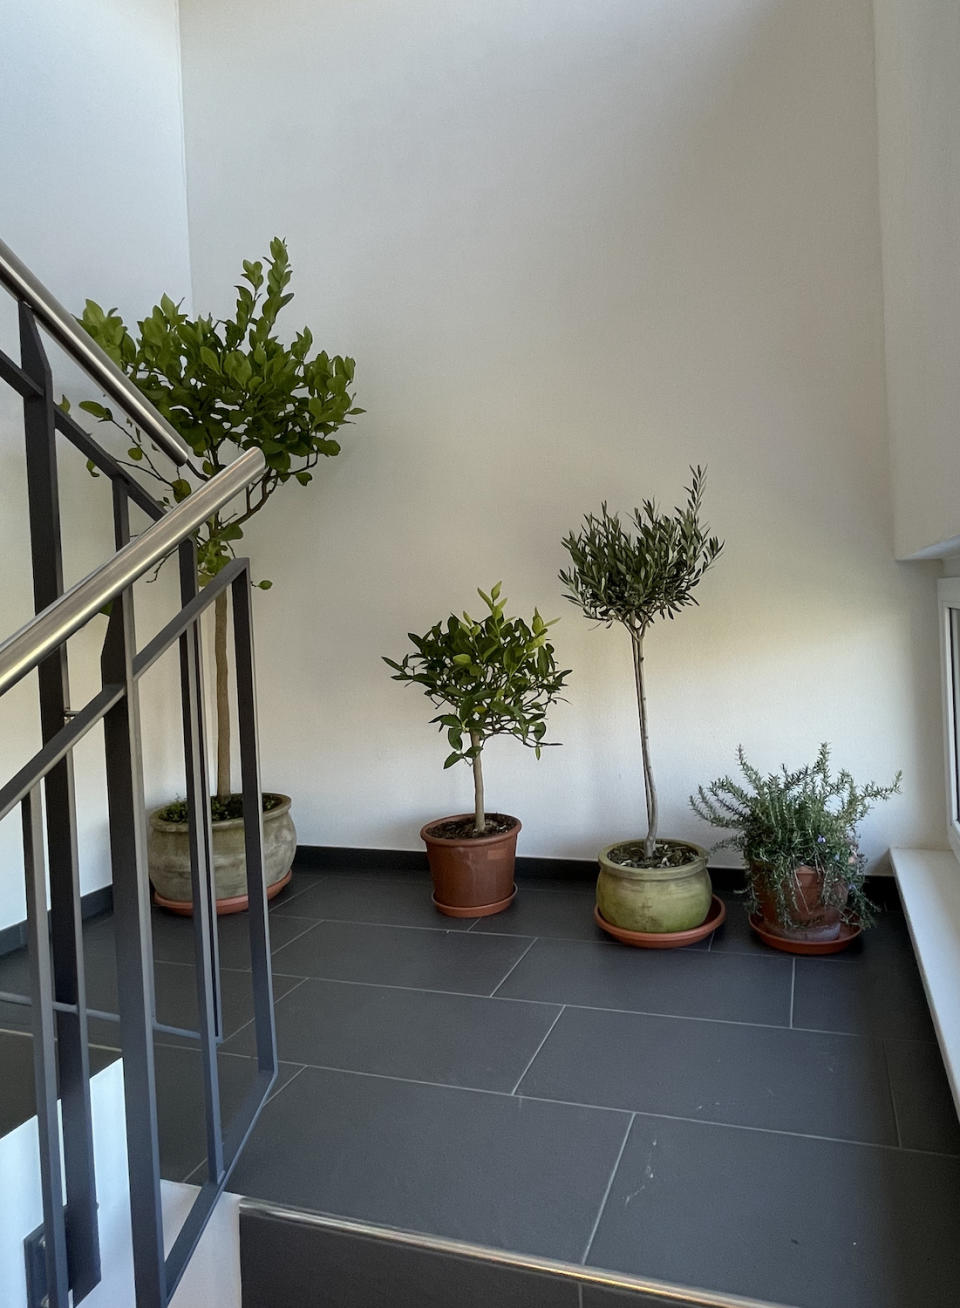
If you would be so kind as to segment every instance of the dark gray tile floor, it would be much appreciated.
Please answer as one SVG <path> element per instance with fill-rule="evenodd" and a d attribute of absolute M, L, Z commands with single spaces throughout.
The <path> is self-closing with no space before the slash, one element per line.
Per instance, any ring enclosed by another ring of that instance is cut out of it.
<path fill-rule="evenodd" d="M 960 1133 L 902 916 L 894 909 L 844 956 L 796 960 L 771 952 L 754 938 L 732 896 L 726 925 L 700 949 L 645 954 L 608 941 L 592 923 L 592 889 L 583 883 L 525 882 L 508 912 L 482 921 L 445 919 L 432 908 L 426 879 L 412 873 L 299 871 L 271 909 L 281 1076 L 230 1184 L 253 1197 L 805 1308 L 953 1308 L 960 1271 L 960 1242 L 952 1235 L 960 1202 Z M 159 1034 L 156 1048 L 164 1174 L 180 1179 L 195 1175 L 204 1154 L 198 1055 L 180 1041 Z M 253 1072 L 245 919 L 219 923 L 227 1034 L 220 1056 L 224 1113 L 238 1102 Z M 158 1003 L 164 1021 L 189 1025 L 194 1011 L 190 922 L 157 914 L 154 926 Z M 0 1123 L 22 1112 L 28 1036 L 0 1037 Z M 87 972 L 91 1001 L 105 1007 L 115 996 L 110 922 L 87 923 Z M 22 959 L 0 958 L 0 990 L 23 988 Z M 109 1023 L 97 1026 L 98 1059 L 112 1058 Z M 584 1288 L 583 1305 L 621 1302 L 620 1297 Z M 0 1008 L 0 1027 L 24 1026 L 27 1014 Z"/>

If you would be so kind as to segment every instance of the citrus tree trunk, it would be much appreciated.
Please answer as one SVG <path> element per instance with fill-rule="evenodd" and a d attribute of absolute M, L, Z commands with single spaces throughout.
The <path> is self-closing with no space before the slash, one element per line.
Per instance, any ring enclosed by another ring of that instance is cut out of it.
<path fill-rule="evenodd" d="M 631 633 L 642 755 L 642 763 L 648 826 L 644 847 L 645 858 L 652 858 L 656 842 L 658 823 L 658 806 L 657 793 L 651 769 L 644 674 L 643 665 L 643 629 L 634 629 Z"/>
<path fill-rule="evenodd" d="M 474 831 L 479 834 L 485 832 L 484 790 L 481 763 L 481 755 L 480 751 L 481 739 L 477 733 L 471 733 L 471 745 L 478 751 L 472 761 L 475 795 L 475 818 Z"/>
<path fill-rule="evenodd" d="M 225 799 L 231 794 L 231 735 L 229 689 L 229 672 L 227 656 L 227 643 L 228 605 L 227 594 L 225 590 L 215 598 L 215 656 L 216 690 L 217 753 L 216 764 L 216 792 L 218 798 Z"/>

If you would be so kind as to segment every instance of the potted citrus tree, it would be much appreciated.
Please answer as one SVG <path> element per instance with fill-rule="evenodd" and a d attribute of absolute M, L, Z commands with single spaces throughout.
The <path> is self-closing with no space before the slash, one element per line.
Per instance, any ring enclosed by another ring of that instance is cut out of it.
<path fill-rule="evenodd" d="M 738 848 L 748 865 L 747 904 L 751 926 L 768 944 L 791 953 L 826 953 L 841 949 L 873 921 L 873 908 L 864 892 L 865 860 L 858 847 L 857 826 L 873 806 L 899 790 L 901 773 L 888 785 L 858 785 L 847 769 L 831 775 L 829 745 L 822 743 L 814 763 L 789 772 L 784 764 L 779 771 L 765 776 L 747 760 L 741 746 L 737 752 L 743 782 L 724 776 L 699 789 L 690 800 L 694 812 L 708 823 L 731 832 L 714 847 Z"/>
<path fill-rule="evenodd" d="M 122 433 L 127 463 L 159 486 L 162 503 L 180 502 L 244 451 L 256 447 L 264 453 L 265 470 L 239 501 L 213 515 L 197 533 L 198 581 L 208 583 L 234 555 L 247 523 L 288 483 L 308 486 L 321 459 L 337 456 L 341 447 L 334 434 L 360 410 L 353 401 L 354 359 L 313 351 L 313 335 L 306 326 L 286 345 L 276 334 L 277 315 L 293 298 L 287 243 L 274 237 L 266 260 L 244 261 L 234 312 L 231 317 L 190 316 L 166 294 L 132 333 L 117 312 L 88 299 L 80 323 L 181 435 L 192 454 L 184 468 L 170 474 L 156 450 L 129 420 L 118 420 L 105 405 L 86 400 L 79 407 Z M 247 907 L 241 795 L 232 792 L 227 594 L 215 599 L 216 792 L 211 801 L 218 911 L 233 911 Z M 151 877 L 160 902 L 186 913 L 192 909 L 186 804 L 181 801 L 150 814 L 149 859 Z M 288 878 L 297 843 L 288 796 L 266 792 L 263 797 L 267 893 L 276 893 Z"/>
<path fill-rule="evenodd" d="M 535 609 L 531 622 L 505 616 L 500 582 L 488 593 L 478 591 L 488 610 L 483 619 L 475 619 L 465 612 L 435 623 L 423 636 L 408 633 L 414 649 L 399 661 L 384 657 L 396 681 L 420 685 L 433 704 L 444 710 L 431 720 L 446 735 L 449 751 L 443 765 L 446 769 L 462 761 L 471 765 L 474 785 L 474 811 L 435 820 L 421 828 L 434 885 L 434 903 L 441 913 L 455 917 L 481 917 L 503 911 L 515 896 L 514 874 L 516 842 L 522 823 L 511 815 L 486 811 L 482 759 L 483 748 L 494 735 L 510 735 L 535 751 L 537 759 L 546 745 L 546 711 L 559 696 L 570 670 L 559 670 L 547 632 L 550 626 Z"/>
<path fill-rule="evenodd" d="M 664 514 L 650 498 L 633 511 L 632 523 L 625 527 L 604 502 L 599 515 L 587 514 L 580 530 L 563 538 L 572 565 L 559 573 L 569 598 L 589 618 L 608 627 L 615 623 L 626 629 L 631 645 L 638 715 L 647 828 L 645 837 L 618 841 L 600 850 L 597 895 L 598 923 L 629 943 L 664 945 L 668 936 L 678 936 L 704 924 L 710 911 L 712 894 L 704 849 L 685 841 L 659 836 L 658 795 L 652 768 L 644 659 L 645 640 L 656 619 L 673 618 L 686 606 L 698 603 L 693 591 L 724 548 L 701 521 L 704 470 L 691 467 L 692 478 L 684 505 Z"/>

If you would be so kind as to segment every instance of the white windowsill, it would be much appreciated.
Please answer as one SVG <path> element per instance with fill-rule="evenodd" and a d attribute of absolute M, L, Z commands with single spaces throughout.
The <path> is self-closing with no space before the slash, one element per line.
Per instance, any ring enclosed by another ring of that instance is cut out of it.
<path fill-rule="evenodd" d="M 951 851 L 892 849 L 890 854 L 912 940 L 955 1104 L 960 1115 L 960 863 Z"/>

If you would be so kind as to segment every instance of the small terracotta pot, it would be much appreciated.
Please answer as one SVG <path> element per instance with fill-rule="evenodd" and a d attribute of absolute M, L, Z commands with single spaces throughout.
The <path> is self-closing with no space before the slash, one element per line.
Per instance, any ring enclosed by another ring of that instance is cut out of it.
<path fill-rule="evenodd" d="M 432 835 L 431 831 L 442 824 L 471 818 L 473 814 L 460 814 L 435 820 L 425 825 L 419 833 L 425 844 L 434 888 L 434 904 L 441 913 L 455 917 L 484 917 L 500 912 L 509 906 L 516 894 L 514 879 L 516 844 L 521 825 L 518 819 L 502 814 L 487 814 L 514 823 L 507 831 L 474 838 L 452 839 Z"/>
<path fill-rule="evenodd" d="M 767 887 L 761 869 L 755 868 L 755 890 L 763 928 L 767 934 L 794 941 L 825 942 L 837 940 L 840 934 L 842 923 L 841 909 L 835 906 L 824 906 L 821 899 L 822 887 L 822 875 L 817 869 L 802 865 L 794 869 L 793 915 L 798 923 L 796 927 L 783 925 L 778 920 L 775 896 Z"/>

